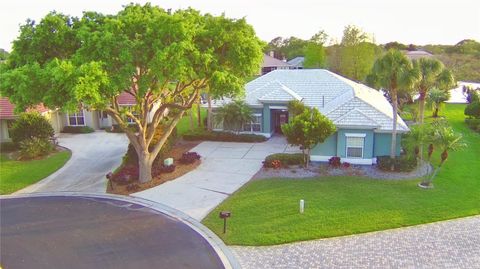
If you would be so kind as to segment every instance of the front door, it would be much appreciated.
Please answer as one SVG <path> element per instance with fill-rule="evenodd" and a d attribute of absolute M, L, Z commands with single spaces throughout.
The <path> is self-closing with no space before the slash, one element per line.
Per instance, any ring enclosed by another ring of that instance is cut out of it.
<path fill-rule="evenodd" d="M 99 123 L 100 128 L 110 127 L 110 122 L 109 122 L 107 113 L 104 111 L 98 111 Z"/>
<path fill-rule="evenodd" d="M 276 110 L 274 113 L 274 129 L 275 133 L 282 134 L 281 126 L 284 124 L 288 123 L 288 111 L 286 110 Z"/>

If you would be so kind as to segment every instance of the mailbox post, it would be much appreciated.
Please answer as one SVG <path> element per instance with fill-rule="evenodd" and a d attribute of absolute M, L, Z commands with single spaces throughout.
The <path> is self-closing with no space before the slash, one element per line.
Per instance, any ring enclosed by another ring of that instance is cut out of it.
<path fill-rule="evenodd" d="M 226 225 L 227 217 L 228 219 L 231 215 L 231 212 L 227 211 L 221 211 L 219 215 L 220 218 L 224 220 L 224 224 L 223 231 L 224 235 L 226 232 Z"/>

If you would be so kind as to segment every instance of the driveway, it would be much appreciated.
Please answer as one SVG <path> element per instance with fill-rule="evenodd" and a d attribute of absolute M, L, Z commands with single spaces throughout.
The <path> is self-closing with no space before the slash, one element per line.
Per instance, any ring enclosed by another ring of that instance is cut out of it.
<path fill-rule="evenodd" d="M 27 187 L 17 192 L 18 193 L 46 192 L 57 191 L 74 191 L 95 192 L 106 193 L 106 180 L 105 175 L 120 165 L 127 148 L 128 140 L 124 134 L 113 133 L 109 133 L 102 131 L 98 131 L 87 134 L 61 134 L 58 139 L 60 145 L 71 150 L 72 154 L 71 159 L 58 171 L 37 183 Z"/>
<path fill-rule="evenodd" d="M 230 195 L 251 179 L 251 178 L 262 166 L 262 162 L 266 156 L 274 153 L 289 152 L 297 152 L 299 149 L 288 146 L 284 137 L 274 137 L 263 143 L 243 143 L 221 142 L 203 142 L 191 150 L 198 152 L 202 157 L 202 163 L 194 170 L 174 180 L 144 191 L 132 195 L 167 205 L 181 211 L 198 220 L 202 219 L 213 209 Z"/>
<path fill-rule="evenodd" d="M 398 268 L 480 268 L 480 216 L 474 216 L 465 218 L 409 227 L 356 235 L 309 241 L 266 247 L 250 247 L 232 246 L 231 248 L 243 268 L 247 269 L 278 268 Z"/>

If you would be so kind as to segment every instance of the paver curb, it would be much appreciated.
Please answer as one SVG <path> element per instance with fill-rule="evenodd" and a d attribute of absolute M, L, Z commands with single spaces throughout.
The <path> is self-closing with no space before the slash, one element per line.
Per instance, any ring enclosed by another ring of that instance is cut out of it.
<path fill-rule="evenodd" d="M 77 192 L 47 192 L 27 194 L 22 193 L 18 194 L 4 195 L 0 195 L 0 199 L 6 199 L 30 197 L 50 197 L 54 196 L 61 197 L 73 197 L 96 198 L 103 198 L 133 203 L 156 211 L 178 220 L 187 225 L 203 237 L 212 247 L 219 257 L 225 267 L 225 268 L 240 269 L 241 267 L 233 254 L 220 238 L 205 226 L 191 217 L 180 211 L 170 207 L 147 199 L 136 197 L 128 197 L 119 195 L 95 193 Z"/>

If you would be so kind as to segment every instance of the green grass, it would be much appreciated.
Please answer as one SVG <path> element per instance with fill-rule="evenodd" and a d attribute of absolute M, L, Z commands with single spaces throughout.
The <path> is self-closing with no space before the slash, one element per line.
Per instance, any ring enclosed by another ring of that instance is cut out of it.
<path fill-rule="evenodd" d="M 450 153 L 449 158 L 434 181 L 435 189 L 424 190 L 417 187 L 418 179 L 395 181 L 385 181 L 354 177 L 327 177 L 308 179 L 281 179 L 275 178 L 250 182 L 220 205 L 204 219 L 203 223 L 221 237 L 227 244 L 246 245 L 269 245 L 375 231 L 480 214 L 480 135 L 473 132 L 464 124 L 463 105 L 447 105 L 444 111 L 450 123 L 457 132 L 462 132 L 469 147 L 462 151 Z M 223 223 L 217 216 L 222 209 L 232 211 L 232 216 L 228 221 L 228 230 L 226 235 L 222 234 Z M 298 204 L 300 199 L 305 199 L 306 210 L 303 215 L 298 213 Z M 438 160 L 437 152 L 434 160 Z"/>
<path fill-rule="evenodd" d="M 176 127 L 177 129 L 177 133 L 178 135 L 182 135 L 189 131 L 190 129 L 190 117 L 189 113 L 193 110 L 193 125 L 194 129 L 199 127 L 198 126 L 198 122 L 197 111 L 196 107 L 193 107 L 191 110 L 184 114 L 183 118 L 179 121 Z M 205 108 L 201 108 L 201 113 L 202 123 L 203 125 L 203 119 L 205 119 L 207 115 L 207 111 Z"/>
<path fill-rule="evenodd" d="M 4 154 L 0 154 L 0 194 L 9 194 L 26 187 L 48 176 L 63 166 L 67 162 L 71 155 L 70 151 L 60 151 L 44 159 L 27 161 L 19 161 L 11 160 Z"/>

